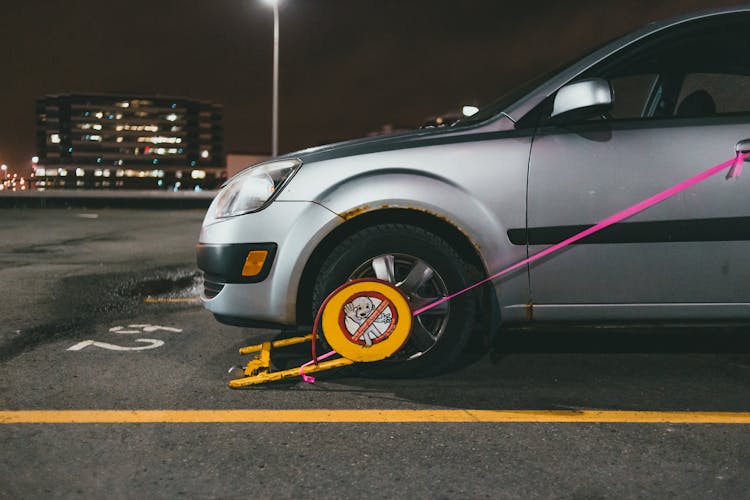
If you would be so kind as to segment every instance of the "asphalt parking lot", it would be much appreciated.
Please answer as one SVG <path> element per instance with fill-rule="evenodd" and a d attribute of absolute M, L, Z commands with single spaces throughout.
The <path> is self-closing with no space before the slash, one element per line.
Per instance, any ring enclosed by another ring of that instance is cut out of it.
<path fill-rule="evenodd" d="M 460 368 L 433 378 L 389 380 L 363 377 L 349 370 L 320 374 L 315 385 L 296 380 L 241 390 L 228 389 L 228 368 L 247 361 L 237 354 L 240 347 L 278 337 L 278 331 L 244 329 L 220 325 L 199 304 L 200 277 L 194 266 L 194 252 L 203 210 L 78 209 L 0 209 L 0 281 L 3 285 L 0 337 L 0 498 L 72 497 L 157 498 L 245 497 L 602 498 L 747 498 L 750 479 L 750 330 L 709 327 L 687 331 L 634 331 L 627 329 L 504 334 L 492 348 L 471 353 Z M 296 348 L 286 362 L 303 361 L 310 355 Z"/>

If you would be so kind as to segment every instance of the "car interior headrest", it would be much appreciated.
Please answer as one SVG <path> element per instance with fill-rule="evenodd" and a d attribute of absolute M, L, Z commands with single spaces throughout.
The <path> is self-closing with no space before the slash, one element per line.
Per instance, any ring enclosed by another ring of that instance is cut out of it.
<path fill-rule="evenodd" d="M 699 89 L 686 96 L 679 105 L 675 116 L 702 116 L 715 114 L 716 110 L 716 106 L 714 100 L 706 90 Z"/>

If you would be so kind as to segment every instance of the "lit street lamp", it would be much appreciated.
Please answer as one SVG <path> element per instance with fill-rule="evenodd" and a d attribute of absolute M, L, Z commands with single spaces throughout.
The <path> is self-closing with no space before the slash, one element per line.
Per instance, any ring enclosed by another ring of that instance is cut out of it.
<path fill-rule="evenodd" d="M 265 0 L 272 5 L 274 17 L 274 29 L 273 40 L 274 44 L 273 61 L 273 86 L 272 109 L 272 157 L 278 156 L 278 72 L 279 50 L 279 23 L 278 0 Z"/>

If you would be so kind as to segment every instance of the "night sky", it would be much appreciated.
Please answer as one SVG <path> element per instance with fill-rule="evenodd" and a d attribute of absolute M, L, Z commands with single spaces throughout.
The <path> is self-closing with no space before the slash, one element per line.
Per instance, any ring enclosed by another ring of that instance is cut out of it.
<path fill-rule="evenodd" d="M 601 43 L 654 20 L 707 7 L 736 4 L 736 1 L 681 0 L 586 1 L 418 0 L 280 0 L 280 105 L 279 148 L 281 153 L 329 142 L 363 136 L 388 124 L 406 128 L 415 127 L 436 114 L 459 109 L 461 105 L 485 103 L 527 79 L 582 54 Z M 119 2 L 96 0 L 4 0 L 0 35 L 0 100 L 0 161 L 26 175 L 35 151 L 35 99 L 46 94 L 108 92 L 181 96 L 223 104 L 226 152 L 267 153 L 270 149 L 272 70 L 272 8 L 261 0 L 130 0 Z"/>

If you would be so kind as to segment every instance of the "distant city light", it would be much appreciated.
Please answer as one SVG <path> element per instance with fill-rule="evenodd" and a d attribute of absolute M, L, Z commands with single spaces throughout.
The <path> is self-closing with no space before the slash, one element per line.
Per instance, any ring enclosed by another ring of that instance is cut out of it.
<path fill-rule="evenodd" d="M 209 151 L 207 150 L 202 150 L 200 154 L 201 158 L 203 158 L 205 159 L 209 157 Z"/>
<path fill-rule="evenodd" d="M 5 171 L 7 171 L 8 167 L 6 164 L 3 164 L 0 166 L 0 170 Z"/>
<path fill-rule="evenodd" d="M 59 134 L 54 133 L 50 135 L 50 142 L 55 144 L 60 143 L 60 138 Z"/>
<path fill-rule="evenodd" d="M 165 117 L 169 121 L 176 121 L 178 117 L 175 113 L 171 113 Z"/>
<path fill-rule="evenodd" d="M 37 164 L 39 161 L 39 157 L 37 156 L 33 156 L 31 160 L 32 164 Z"/>
<path fill-rule="evenodd" d="M 479 111 L 478 107 L 474 106 L 466 105 L 468 106 L 463 106 L 462 111 L 464 116 L 469 117 L 475 114 Z"/>

